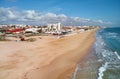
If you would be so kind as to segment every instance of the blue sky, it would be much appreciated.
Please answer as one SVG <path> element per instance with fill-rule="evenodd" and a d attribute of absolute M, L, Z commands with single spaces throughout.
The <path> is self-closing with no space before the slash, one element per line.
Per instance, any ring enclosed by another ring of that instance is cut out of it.
<path fill-rule="evenodd" d="M 14 13 L 12 14 L 15 15 L 16 15 L 14 11 L 16 11 L 20 13 L 22 11 L 23 14 L 25 10 L 26 11 L 29 11 L 27 10 L 34 11 L 33 13 L 37 13 L 36 14 L 40 13 L 42 15 L 35 15 L 39 17 L 39 16 L 44 15 L 49 16 L 48 13 L 50 13 L 56 16 L 58 21 L 60 20 L 57 18 L 63 18 L 59 15 L 65 15 L 64 18 L 67 17 L 67 19 L 64 23 L 62 20 L 63 24 L 71 23 L 67 22 L 70 21 L 76 23 L 76 25 L 82 25 L 80 24 L 86 25 L 84 24 L 89 25 L 90 23 L 90 25 L 94 24 L 92 25 L 115 26 L 119 26 L 120 24 L 120 17 L 119 19 L 120 11 L 120 0 L 0 0 L 0 7 L 3 8 L 1 11 L 1 14 L 3 14 L 2 10 L 5 9 L 9 10 Z M 13 23 L 12 19 L 14 18 L 10 19 L 5 22 L 6 21 L 5 20 L 0 22 L 1 23 L 6 23 L 6 22 L 11 23 L 9 22 Z M 75 18 L 78 18 L 79 20 L 79 24 L 78 21 L 77 23 Z M 33 22 L 33 24 L 36 23 L 41 20 L 40 19 L 36 22 Z M 22 21 L 20 22 L 20 21 L 18 23 L 26 23 Z M 84 23 L 80 21 L 85 20 Z M 42 23 L 45 23 L 43 20 L 42 21 Z M 52 17 L 50 19 L 54 18 L 56 17 Z M 10 14 L 9 12 L 8 10 L 8 14 Z M 4 19 L 3 15 L 1 15 Z M 72 20 L 67 20 L 70 19 Z M 43 19 L 45 19 L 44 17 Z M 55 18 L 54 20 L 56 20 Z M 34 21 L 36 21 L 35 19 Z M 50 23 L 49 21 L 48 23 Z M 60 21 L 61 23 L 61 20 Z"/>

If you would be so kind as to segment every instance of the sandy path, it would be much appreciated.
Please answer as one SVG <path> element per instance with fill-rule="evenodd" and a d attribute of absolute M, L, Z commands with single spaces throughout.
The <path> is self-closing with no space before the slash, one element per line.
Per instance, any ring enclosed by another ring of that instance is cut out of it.
<path fill-rule="evenodd" d="M 70 79 L 72 74 L 73 73 L 77 63 L 87 52 L 92 44 L 95 40 L 94 36 L 95 32 L 94 30 L 91 31 L 82 33 L 70 36 L 68 36 L 58 39 L 53 38 L 49 36 L 43 36 L 42 39 L 38 39 L 38 37 L 34 37 L 37 38 L 37 41 L 33 42 L 0 42 L 0 79 Z"/>

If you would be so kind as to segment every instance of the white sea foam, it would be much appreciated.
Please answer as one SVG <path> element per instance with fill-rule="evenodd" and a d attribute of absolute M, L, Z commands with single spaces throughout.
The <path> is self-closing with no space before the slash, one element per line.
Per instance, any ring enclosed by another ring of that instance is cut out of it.
<path fill-rule="evenodd" d="M 113 33 L 110 32 L 103 34 L 108 37 L 106 38 L 110 38 L 119 39 L 119 35 L 117 33 Z"/>
<path fill-rule="evenodd" d="M 79 68 L 77 67 L 79 66 L 77 66 L 74 72 L 72 79 L 76 79 L 77 72 Z"/>
<path fill-rule="evenodd" d="M 109 48 L 109 46 L 107 46 L 105 39 L 105 38 L 109 38 L 112 39 L 110 38 L 117 40 L 119 40 L 120 42 L 120 38 L 118 34 L 116 33 L 109 33 L 111 32 L 107 33 L 103 33 L 105 32 L 101 33 L 99 32 L 96 36 L 96 40 L 95 45 L 96 49 L 95 47 L 96 53 L 97 57 L 98 55 L 99 61 L 101 60 L 103 64 L 103 62 L 106 64 L 102 65 L 103 66 L 99 68 L 98 77 L 97 79 L 103 79 L 104 73 L 107 69 L 112 68 L 116 68 L 116 66 L 120 66 L 116 63 L 119 63 L 120 57 L 118 53 L 117 52 L 113 52 L 112 49 Z"/>
<path fill-rule="evenodd" d="M 117 33 L 111 32 L 109 32 L 105 34 L 112 36 L 117 36 Z"/>
<path fill-rule="evenodd" d="M 105 70 L 106 72 L 106 70 L 108 63 L 106 62 L 104 66 L 103 64 L 103 66 L 99 68 L 98 79 L 102 79 L 102 78 L 104 74 L 103 74 Z"/>
<path fill-rule="evenodd" d="M 117 52 L 114 52 L 115 54 L 118 58 L 119 60 L 120 58 L 120 57 Z"/>

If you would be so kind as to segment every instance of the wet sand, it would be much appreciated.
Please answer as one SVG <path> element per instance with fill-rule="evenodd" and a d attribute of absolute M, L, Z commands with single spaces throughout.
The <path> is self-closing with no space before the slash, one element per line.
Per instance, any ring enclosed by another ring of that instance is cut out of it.
<path fill-rule="evenodd" d="M 41 38 L 40 40 L 38 36 L 32 37 L 38 39 L 34 42 L 17 42 L 13 41 L 9 42 L 0 42 L 0 79 L 71 79 L 72 77 L 72 75 L 78 62 L 81 59 L 86 55 L 92 45 L 95 40 L 94 36 L 95 32 L 95 30 L 91 30 L 91 31 L 72 35 L 70 36 L 66 36 L 58 39 L 50 36 L 41 36 L 42 40 Z"/>

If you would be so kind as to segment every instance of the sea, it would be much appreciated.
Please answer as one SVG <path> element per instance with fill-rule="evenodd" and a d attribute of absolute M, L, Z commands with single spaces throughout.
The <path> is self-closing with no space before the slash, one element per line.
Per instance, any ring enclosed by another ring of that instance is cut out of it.
<path fill-rule="evenodd" d="M 102 28 L 99 30 L 98 31 L 95 36 L 96 40 L 88 54 L 83 58 L 82 58 L 78 64 L 72 77 L 72 79 L 120 79 L 120 27 L 112 27 L 108 28 Z"/>

